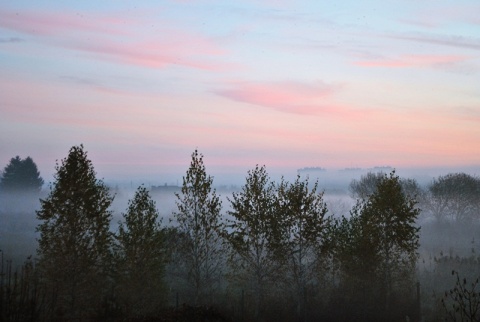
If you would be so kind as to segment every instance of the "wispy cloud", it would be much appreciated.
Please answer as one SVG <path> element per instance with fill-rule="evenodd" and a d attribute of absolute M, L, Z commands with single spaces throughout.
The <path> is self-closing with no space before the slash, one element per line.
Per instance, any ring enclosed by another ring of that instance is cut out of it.
<path fill-rule="evenodd" d="M 89 88 L 97 92 L 106 94 L 121 95 L 126 95 L 130 96 L 137 95 L 139 93 L 128 90 L 115 88 L 111 86 L 107 86 L 100 81 L 89 78 L 73 76 L 61 76 L 60 79 L 62 82 L 66 82 L 85 87 Z"/>
<path fill-rule="evenodd" d="M 59 35 L 71 32 L 76 32 L 80 31 L 84 32 L 95 33 L 100 32 L 106 34 L 116 35 L 123 34 L 115 23 L 115 19 L 103 16 L 87 14 L 64 12 L 58 13 L 46 12 L 18 11 L 0 10 L 0 26 L 6 28 L 33 35 Z M 123 23 L 127 22 L 124 19 Z"/>
<path fill-rule="evenodd" d="M 83 51 L 102 55 L 103 59 L 109 59 L 113 58 L 124 63 L 145 67 L 156 68 L 163 68 L 172 65 L 176 65 L 208 70 L 226 70 L 236 68 L 235 65 L 216 61 L 211 57 L 221 55 L 223 51 L 207 40 L 183 34 L 181 35 L 177 33 L 175 39 L 152 40 L 144 42 L 139 42 L 131 41 L 127 43 L 109 41 L 97 42 L 81 42 L 71 45 L 72 48 Z"/>
<path fill-rule="evenodd" d="M 453 5 L 435 7 L 429 6 L 428 7 L 417 11 L 414 15 L 407 18 L 400 19 L 401 22 L 418 26 L 430 28 L 437 28 L 449 24 L 456 23 L 480 25 L 480 17 L 478 13 L 480 12 L 480 6 L 477 4 L 466 4 L 457 3 Z"/>
<path fill-rule="evenodd" d="M 54 7 L 28 0 L 0 7 L 0 45 L 2 55 L 0 85 L 0 126 L 11 149 L 0 148 L 0 154 L 6 156 L 19 148 L 41 150 L 45 146 L 67 146 L 73 142 L 91 143 L 100 151 L 107 151 L 112 164 L 133 164 L 121 172 L 138 171 L 144 159 L 186 164 L 192 148 L 208 149 L 206 155 L 216 155 L 226 166 L 265 163 L 270 166 L 289 165 L 294 169 L 308 164 L 328 166 L 368 166 L 378 164 L 429 164 L 477 162 L 480 132 L 479 93 L 478 88 L 480 36 L 474 33 L 478 28 L 478 4 L 469 9 L 445 2 L 399 6 L 388 1 L 380 5 L 352 4 L 349 10 L 330 2 L 285 2 L 277 4 L 276 0 L 248 0 L 244 2 L 176 1 L 138 5 L 115 3 L 71 2 Z M 405 17 L 416 25 L 397 23 Z"/>
<path fill-rule="evenodd" d="M 295 114 L 312 115 L 319 114 L 337 116 L 359 116 L 361 112 L 348 109 L 333 102 L 333 97 L 334 93 L 340 90 L 343 86 L 329 84 L 319 81 L 312 83 L 289 81 L 283 82 L 272 82 L 268 83 L 254 82 L 244 82 L 232 83 L 229 88 L 214 91 L 214 93 L 235 101 L 270 108 L 282 112 Z"/>
<path fill-rule="evenodd" d="M 334 88 L 322 82 L 315 84 L 308 84 L 296 82 L 254 83 L 241 82 L 241 83 L 230 84 L 230 88 L 215 91 L 216 94 L 226 97 L 232 100 L 271 108 L 285 112 L 303 114 L 309 114 L 314 113 L 316 108 L 312 106 L 307 106 L 319 99 L 331 95 Z"/>
<path fill-rule="evenodd" d="M 455 55 L 403 55 L 397 58 L 390 58 L 376 59 L 360 61 L 355 62 L 354 64 L 359 66 L 366 67 L 390 67 L 394 68 L 415 67 L 422 67 L 440 65 L 444 64 L 448 64 L 465 61 L 469 58 L 465 56 Z"/>
<path fill-rule="evenodd" d="M 196 32 L 180 30 L 167 24 L 156 27 L 153 33 L 147 33 L 140 27 L 148 21 L 137 21 L 132 19 L 120 17 L 65 12 L 59 13 L 31 12 L 17 12 L 0 10 L 0 27 L 36 36 L 42 41 L 50 45 L 92 53 L 94 57 L 138 66 L 154 68 L 162 68 L 172 65 L 176 65 L 193 68 L 211 70 L 223 70 L 237 68 L 233 65 L 219 61 L 218 57 L 225 54 L 225 50 L 217 45 L 213 40 Z"/>
<path fill-rule="evenodd" d="M 410 35 L 392 35 L 388 38 L 410 41 L 416 42 L 433 44 L 437 45 L 453 47 L 476 50 L 480 50 L 480 39 L 476 38 L 469 38 L 461 36 L 451 36 L 439 35 L 435 36 L 422 34 L 414 34 Z"/>
<path fill-rule="evenodd" d="M 24 40 L 18 37 L 0 37 L 0 43 L 16 43 L 21 42 Z"/>

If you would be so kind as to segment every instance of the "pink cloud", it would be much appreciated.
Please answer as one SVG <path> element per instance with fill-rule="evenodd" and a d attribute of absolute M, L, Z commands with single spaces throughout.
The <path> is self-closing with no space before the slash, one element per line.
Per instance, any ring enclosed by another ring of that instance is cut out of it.
<path fill-rule="evenodd" d="M 55 35 L 62 34 L 74 31 L 76 32 L 80 31 L 92 33 L 102 32 L 101 33 L 118 35 L 125 34 L 116 27 L 119 21 L 111 17 L 106 17 L 89 14 L 75 14 L 67 12 L 58 13 L 44 12 L 20 11 L 16 12 L 5 10 L 0 10 L 0 26 L 6 28 L 29 34 L 40 35 Z M 126 20 L 122 20 L 122 23 L 126 23 Z"/>
<path fill-rule="evenodd" d="M 104 59 L 109 59 L 113 58 L 125 63 L 144 67 L 157 68 L 163 68 L 172 65 L 177 65 L 208 70 L 230 70 L 237 67 L 235 65 L 212 60 L 208 57 L 222 55 L 224 52 L 212 43 L 203 38 L 177 34 L 177 40 L 174 41 L 170 39 L 164 40 L 153 40 L 145 42 L 139 42 L 127 43 L 107 41 L 97 42 L 79 42 L 66 46 L 83 51 L 103 55 Z"/>
<path fill-rule="evenodd" d="M 255 102 L 261 105 L 272 106 L 281 105 L 283 104 L 288 105 L 297 104 L 315 99 L 324 97 L 331 94 L 332 88 L 327 85 L 323 84 L 310 85 L 296 82 L 285 82 L 281 83 L 277 83 L 265 84 L 257 83 L 241 84 L 235 89 L 223 91 L 228 95 L 225 95 L 240 101 L 247 101 Z"/>
<path fill-rule="evenodd" d="M 469 58 L 465 56 L 451 55 L 404 55 L 400 57 L 395 59 L 382 59 L 362 61 L 356 62 L 355 65 L 366 67 L 390 67 L 394 68 L 411 67 L 423 67 L 436 65 L 441 64 L 446 64 L 464 61 Z"/>
<path fill-rule="evenodd" d="M 333 94 L 341 88 L 341 86 L 335 85 L 330 85 L 322 82 L 308 83 L 295 82 L 292 81 L 288 82 L 256 83 L 233 83 L 229 89 L 218 90 L 214 92 L 219 95 L 236 101 L 266 107 L 274 109 L 283 112 L 298 114 L 321 114 L 344 115 L 352 111 L 331 102 Z"/>
<path fill-rule="evenodd" d="M 73 13 L 69 12 L 56 13 L 23 11 L 19 12 L 0 10 L 0 26 L 20 32 L 40 37 L 40 39 L 50 45 L 92 53 L 97 55 L 99 59 L 112 60 L 138 66 L 154 68 L 163 68 L 170 65 L 177 65 L 200 69 L 213 70 L 230 70 L 237 67 L 231 64 L 219 62 L 218 57 L 225 54 L 225 51 L 209 38 L 194 32 L 187 32 L 164 25 L 148 32 L 141 28 L 149 23 L 128 18 L 124 19 L 120 17 Z"/>

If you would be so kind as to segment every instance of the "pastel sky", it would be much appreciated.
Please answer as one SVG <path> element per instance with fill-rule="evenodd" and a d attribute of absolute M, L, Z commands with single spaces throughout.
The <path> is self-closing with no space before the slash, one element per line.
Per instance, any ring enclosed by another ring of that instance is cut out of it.
<path fill-rule="evenodd" d="M 153 180 L 169 174 L 184 174 L 195 148 L 205 155 L 207 170 L 220 177 L 223 173 L 245 173 L 257 164 L 265 164 L 272 172 L 295 173 L 296 169 L 308 166 L 332 168 L 381 166 L 404 167 L 456 167 L 480 165 L 480 2 L 460 0 L 342 1 L 284 1 L 280 0 L 206 1 L 47 1 L 1 0 L 0 12 L 0 159 L 2 169 L 13 156 L 31 156 L 47 179 L 54 172 L 55 160 L 65 158 L 71 146 L 83 143 L 99 174 L 107 179 L 116 176 L 131 178 L 146 176 Z"/>

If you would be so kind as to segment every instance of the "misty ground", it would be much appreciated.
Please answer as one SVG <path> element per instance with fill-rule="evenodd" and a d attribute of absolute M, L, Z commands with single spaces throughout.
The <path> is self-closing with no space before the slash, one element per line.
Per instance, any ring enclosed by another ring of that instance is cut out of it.
<path fill-rule="evenodd" d="M 420 283 L 425 315 L 434 316 L 438 297 L 453 286 L 455 280 L 451 273 L 454 269 L 461 272 L 470 279 L 478 277 L 478 262 L 480 251 L 480 223 L 463 224 L 455 222 L 440 222 L 434 218 L 427 212 L 422 212 L 418 219 L 417 224 L 421 227 L 420 238 L 419 258 L 417 268 L 417 278 Z M 49 190 L 44 188 L 40 196 L 28 194 L 1 194 L 0 199 L 0 250 L 5 262 L 10 262 L 13 270 L 19 269 L 30 255 L 35 259 L 38 235 L 36 228 L 39 222 L 36 218 L 35 210 L 40 208 L 39 198 L 47 198 Z M 325 191 L 324 198 L 330 215 L 337 217 L 348 216 L 356 201 L 350 195 L 346 184 L 338 185 L 320 187 Z M 176 210 L 176 193 L 180 193 L 180 187 L 175 185 L 150 186 L 151 197 L 155 200 L 164 226 L 170 226 L 176 224 L 171 221 L 172 215 Z M 111 208 L 112 214 L 111 230 L 116 231 L 118 227 L 118 222 L 122 220 L 122 213 L 126 211 L 129 201 L 135 193 L 135 187 L 114 185 L 110 189 L 115 198 Z M 240 187 L 231 185 L 216 186 L 217 192 L 222 201 L 224 216 L 228 217 L 229 201 L 233 192 L 239 191 Z M 466 261 L 467 257 L 475 260 L 472 262 Z M 417 205 L 422 209 L 422 204 Z"/>
<path fill-rule="evenodd" d="M 4 194 L 0 196 L 0 248 L 3 252 L 4 260 L 10 260 L 19 267 L 28 256 L 36 257 L 37 237 L 36 227 L 39 223 L 34 212 L 40 208 L 39 198 L 45 198 L 48 194 L 48 190 L 44 189 L 39 197 L 28 194 Z M 417 223 L 421 227 L 420 234 L 420 257 L 419 268 L 427 269 L 433 265 L 428 263 L 439 256 L 467 257 L 480 252 L 480 230 L 477 224 L 463 225 L 459 223 L 444 222 L 440 223 L 422 212 Z M 175 225 L 171 221 L 173 213 L 177 210 L 175 193 L 180 193 L 180 187 L 171 185 L 150 186 L 152 197 L 156 202 L 157 207 L 162 218 L 162 224 L 166 226 Z M 349 216 L 349 212 L 355 203 L 354 199 L 349 195 L 347 186 L 340 187 L 336 185 L 333 189 L 323 188 L 325 192 L 324 199 L 327 204 L 329 214 L 337 217 L 344 216 Z M 135 188 L 114 186 L 111 190 L 115 197 L 112 207 L 113 218 L 111 224 L 111 230 L 116 231 L 119 222 L 128 205 L 128 201 L 134 196 Z M 224 185 L 216 188 L 222 202 L 224 216 L 229 211 L 229 199 L 233 192 L 240 190 L 238 186 Z"/>

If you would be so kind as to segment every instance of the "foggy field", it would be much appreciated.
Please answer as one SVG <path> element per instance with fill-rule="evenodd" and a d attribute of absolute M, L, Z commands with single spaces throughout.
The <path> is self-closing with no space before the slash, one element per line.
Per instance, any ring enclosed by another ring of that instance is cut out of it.
<path fill-rule="evenodd" d="M 35 229 L 39 222 L 36 219 L 35 210 L 38 210 L 40 204 L 38 200 L 29 195 L 18 194 L 14 195 L 8 195 L 2 194 L 0 205 L 0 248 L 4 251 L 6 258 L 13 257 L 19 266 L 28 255 L 35 255 L 37 233 L 35 233 Z M 477 249 L 480 253 L 480 223 L 469 224 L 453 223 L 438 223 L 431 217 L 421 213 L 419 224 L 422 228 L 420 232 L 420 247 L 419 252 L 422 257 L 437 256 L 441 253 L 451 256 L 469 257 L 473 249 Z M 155 201 L 163 222 L 167 226 L 174 225 L 171 221 L 173 212 L 177 211 L 175 193 L 180 193 L 180 186 L 154 186 L 150 193 Z M 330 215 L 337 217 L 348 216 L 356 200 L 348 194 L 348 186 L 343 186 L 341 191 L 336 190 L 331 193 L 326 192 L 324 198 Z M 135 193 L 135 188 L 111 188 L 115 195 L 112 205 L 113 217 L 111 225 L 112 232 L 116 230 L 129 201 Z M 231 193 L 240 190 L 240 186 L 226 187 L 217 187 L 217 191 L 221 199 L 225 213 L 230 206 L 227 198 L 231 198 Z M 46 198 L 48 190 L 43 190 L 42 194 Z"/>
<path fill-rule="evenodd" d="M 19 266 L 28 255 L 35 255 L 37 233 L 34 231 L 38 223 L 35 212 L 41 204 L 30 196 L 23 196 L 19 194 L 15 195 L 2 196 L 0 207 L 0 247 L 4 252 L 6 258 L 13 258 Z M 424 256 L 439 256 L 441 252 L 446 255 L 457 256 L 470 256 L 473 248 L 480 252 L 480 228 L 478 224 L 466 225 L 451 223 L 438 223 L 432 218 L 421 217 L 419 223 L 422 228 L 420 232 L 421 239 L 419 252 Z M 166 192 L 152 190 L 152 197 L 155 201 L 164 224 L 168 226 L 175 224 L 170 222 L 173 212 L 177 211 L 175 192 L 180 192 L 180 187 L 176 187 L 173 191 Z M 339 217 L 343 215 L 348 216 L 351 209 L 356 201 L 346 193 L 342 194 L 336 192 L 332 194 L 326 193 L 324 198 L 330 214 Z M 117 224 L 126 208 L 135 191 L 128 189 L 115 190 L 115 198 L 112 205 L 113 215 L 111 227 L 113 232 L 117 229 Z M 219 193 L 224 207 L 228 209 L 228 197 L 231 197 L 231 191 L 219 189 Z"/>
<path fill-rule="evenodd" d="M 456 275 L 452 275 L 452 270 L 471 281 L 480 276 L 480 244 L 480 216 L 467 221 L 436 217 L 432 205 L 431 187 L 437 178 L 428 176 L 419 176 L 425 180 L 415 189 L 418 199 L 415 207 L 420 211 L 415 223 L 420 228 L 418 254 L 415 265 L 413 278 L 410 285 L 406 286 L 408 302 L 399 301 L 398 307 L 408 311 L 412 318 L 423 316 L 426 321 L 436 321 L 443 314 L 441 302 L 444 292 L 454 287 Z M 16 271 L 24 270 L 23 265 L 31 260 L 36 263 L 39 234 L 36 230 L 42 222 L 36 218 L 36 212 L 42 208 L 38 198 L 49 199 L 50 190 L 44 188 L 39 193 L 3 192 L 0 196 L 0 248 L 5 269 Z M 242 320 L 244 315 L 253 318 L 255 314 L 255 295 L 246 289 L 256 290 L 258 286 L 245 284 L 219 276 L 212 291 L 224 299 L 196 300 L 186 277 L 190 274 L 182 261 L 181 252 L 174 251 L 165 269 L 163 282 L 169 291 L 164 293 L 164 306 L 176 308 L 179 296 L 181 302 L 189 305 L 208 304 L 220 309 L 218 314 L 229 316 L 233 321 Z M 343 174 L 337 182 L 331 174 L 320 173 L 317 177 L 300 173 L 308 178 L 310 190 L 318 178 L 318 193 L 323 193 L 322 199 L 326 208 L 325 218 L 339 224 L 343 220 L 350 220 L 356 204 L 362 201 L 358 196 L 360 186 L 354 184 L 367 183 L 369 176 L 376 180 L 384 176 L 383 172 L 375 172 L 363 171 L 350 178 Z M 304 299 L 302 313 L 314 319 L 342 320 L 336 311 L 330 311 L 339 304 L 335 290 L 339 286 L 335 271 L 320 270 L 321 278 L 331 302 L 321 302 L 313 293 Z M 160 227 L 178 229 L 176 216 L 179 212 L 177 195 L 183 196 L 182 186 L 164 184 L 146 187 L 158 211 Z M 117 236 L 124 215 L 138 191 L 130 186 L 116 185 L 109 186 L 108 191 L 114 198 L 110 208 L 112 216 L 110 223 L 110 231 Z M 231 215 L 235 210 L 232 204 L 235 195 L 241 195 L 245 186 L 236 183 L 217 186 L 213 186 L 221 203 L 221 218 L 225 223 L 236 219 Z M 270 320 L 282 320 L 273 313 L 283 301 L 293 301 L 296 297 L 293 293 L 285 298 L 276 296 L 286 291 L 283 287 L 294 287 L 292 283 L 277 289 L 275 283 L 268 286 L 273 293 L 265 293 L 265 301 L 261 310 L 267 312 Z M 289 321 L 297 309 L 285 307 L 283 321 Z M 322 310 L 309 308 L 310 302 L 314 300 L 329 306 Z M 237 304 L 230 308 L 229 303 L 240 303 L 245 312 L 239 310 Z M 327 255 L 325 265 L 332 265 L 331 260 Z M 177 309 L 176 314 L 188 314 Z M 171 247 L 180 241 L 172 240 Z M 414 182 L 402 178 L 400 182 Z M 415 283 L 419 283 L 418 294 L 415 287 Z M 461 209 L 471 209 L 469 204 Z M 227 265 L 227 261 L 222 261 L 221 266 Z M 226 272 L 234 268 L 224 267 Z M 408 308 L 415 303 L 416 309 Z M 438 176 L 442 180 L 449 176 Z M 307 287 L 312 288 L 316 284 L 312 284 Z M 338 237 L 333 235 L 333 241 Z M 230 233 L 235 231 L 229 228 Z"/>

